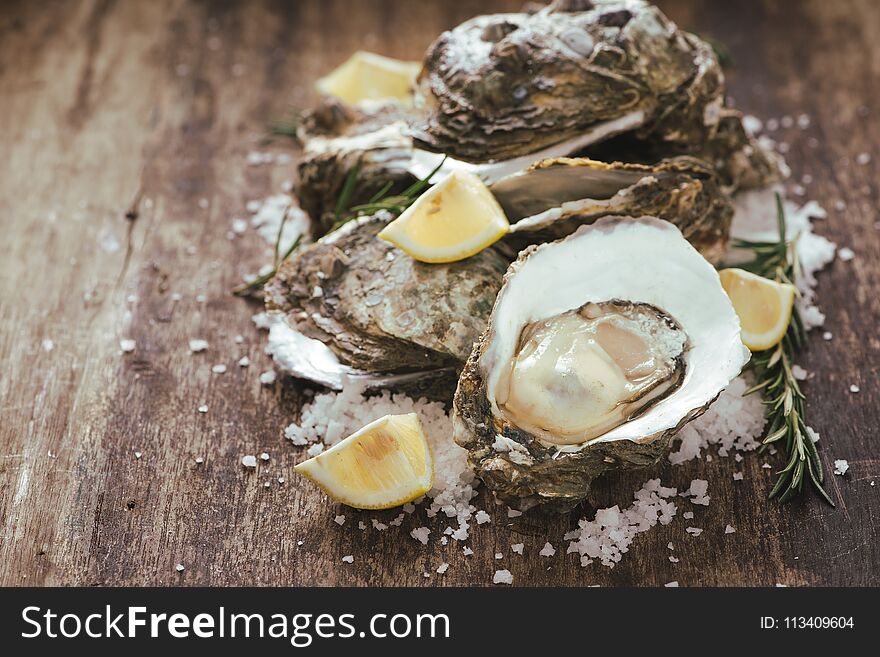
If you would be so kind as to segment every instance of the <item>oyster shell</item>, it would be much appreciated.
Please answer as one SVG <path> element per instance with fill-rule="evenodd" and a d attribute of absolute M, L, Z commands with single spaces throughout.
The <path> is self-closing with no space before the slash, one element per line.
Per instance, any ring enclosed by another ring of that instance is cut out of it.
<path fill-rule="evenodd" d="M 652 218 L 630 219 L 609 216 L 582 228 L 563 240 L 526 249 L 508 271 L 485 332 L 475 345 L 459 380 L 454 399 L 454 440 L 469 451 L 469 464 L 502 501 L 521 510 L 540 504 L 565 510 L 587 497 L 593 479 L 611 468 L 647 466 L 666 453 L 671 437 L 685 424 L 702 413 L 739 372 L 750 356 L 741 342 L 739 321 L 713 267 L 682 238 L 680 231 L 667 222 Z M 590 307 L 621 316 L 636 309 L 655 318 L 638 329 L 618 319 L 638 348 L 608 346 L 586 330 L 586 338 L 559 322 Z M 657 372 L 665 387 L 657 397 L 631 396 L 626 353 L 648 353 L 636 363 L 655 363 L 646 372 Z M 596 409 L 595 416 L 633 402 L 618 419 L 623 422 L 599 426 L 598 433 L 581 430 L 594 416 L 579 416 L 583 409 Z M 536 324 L 558 327 L 555 334 L 539 336 L 545 363 L 526 363 Z M 512 413 L 507 407 L 516 394 L 538 407 L 521 406 Z M 513 376 L 519 376 L 522 392 L 514 393 Z M 619 391 L 604 399 L 606 387 Z M 552 344 L 553 335 L 563 342 Z"/>
<path fill-rule="evenodd" d="M 610 164 L 584 158 L 563 158 L 540 161 L 524 171 L 502 179 L 490 187 L 512 224 L 507 241 L 518 250 L 530 244 L 552 241 L 571 234 L 581 225 L 590 223 L 603 216 L 653 216 L 669 221 L 678 227 L 687 240 L 712 262 L 720 261 L 726 247 L 733 211 L 729 200 L 716 183 L 712 168 L 696 158 L 680 157 L 664 161 L 654 167 L 615 162 Z"/>
<path fill-rule="evenodd" d="M 336 99 L 327 98 L 317 107 L 306 114 L 298 130 L 298 137 L 305 149 L 298 167 L 299 179 L 296 190 L 301 206 L 313 220 L 316 235 L 323 235 L 331 229 L 337 220 L 336 205 L 349 173 L 357 167 L 358 175 L 350 197 L 350 205 L 365 203 L 387 184 L 391 184 L 389 193 L 399 193 L 415 181 L 415 176 L 409 171 L 414 153 L 407 126 L 412 119 L 411 110 L 395 102 L 365 104 L 357 106 L 348 105 Z"/>
<path fill-rule="evenodd" d="M 354 220 L 306 248 L 284 263 L 266 287 L 267 309 L 284 313 L 288 328 L 315 342 L 291 351 L 287 370 L 332 386 L 331 373 L 336 369 L 341 374 L 394 375 L 444 370 L 458 371 L 469 355 L 473 344 L 484 328 L 508 262 L 493 249 L 487 249 L 464 261 L 440 265 L 419 263 L 376 236 L 391 218 L 378 215 Z M 308 369 L 315 364 L 313 349 L 318 349 L 323 365 L 319 376 Z M 328 350 L 339 367 L 327 355 Z"/>
<path fill-rule="evenodd" d="M 653 5 L 641 0 L 601 0 L 573 2 L 560 0 L 533 14 L 519 13 L 478 16 L 443 34 L 429 47 L 417 84 L 417 97 L 426 107 L 426 117 L 415 133 L 416 146 L 472 162 L 503 160 L 524 155 L 579 136 L 609 122 L 633 116 L 644 133 L 654 133 L 667 142 L 702 143 L 716 127 L 717 109 L 721 107 L 724 87 L 721 69 L 711 47 L 700 39 L 680 30 Z"/>

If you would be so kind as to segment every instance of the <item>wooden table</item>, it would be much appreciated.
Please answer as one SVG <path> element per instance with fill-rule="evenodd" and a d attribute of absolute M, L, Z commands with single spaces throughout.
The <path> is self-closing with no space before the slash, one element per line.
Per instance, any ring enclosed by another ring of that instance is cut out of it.
<path fill-rule="evenodd" d="M 340 510 L 290 471 L 302 454 L 282 437 L 280 429 L 297 416 L 302 387 L 289 380 L 263 387 L 257 374 L 272 367 L 250 318 L 259 307 L 231 296 L 228 290 L 265 261 L 265 244 L 253 233 L 227 240 L 231 220 L 293 176 L 292 165 L 246 166 L 246 154 L 255 148 L 296 154 L 291 142 L 261 145 L 268 120 L 314 100 L 311 82 L 360 47 L 415 60 L 437 33 L 474 14 L 519 7 L 520 1 L 119 2 L 98 0 L 78 2 L 4 2 L 0 8 L 0 364 L 0 583 L 11 585 L 485 585 L 496 568 L 509 568 L 520 585 L 757 585 L 880 585 L 880 499 L 878 447 L 880 278 L 877 202 L 880 161 L 880 6 L 872 0 L 838 2 L 666 0 L 660 4 L 680 25 L 720 39 L 734 55 L 729 84 L 738 106 L 762 118 L 809 115 L 809 129 L 781 129 L 795 181 L 813 176 L 806 193 L 830 210 L 817 231 L 857 252 L 853 262 L 836 262 L 820 276 L 819 292 L 832 342 L 814 332 L 801 364 L 808 370 L 809 423 L 817 429 L 835 510 L 810 495 L 783 507 L 765 500 L 772 479 L 762 456 L 660 467 L 603 481 L 597 490 L 601 504 L 625 503 L 650 475 L 683 487 L 695 476 L 710 480 L 711 505 L 693 521 L 706 530 L 698 538 L 685 535 L 683 518 L 639 536 L 618 567 L 580 566 L 561 538 L 580 516 L 527 515 L 512 522 L 493 510 L 493 523 L 472 531 L 470 558 L 455 541 L 421 547 L 408 533 L 424 522 L 423 510 L 387 532 L 357 530 L 357 519 L 374 517 L 347 509 L 342 528 L 331 521 Z M 256 473 L 241 468 L 240 457 L 266 450 L 272 459 Z M 850 461 L 846 477 L 829 476 L 836 457 Z M 190 355 L 190 338 L 208 339 L 208 353 Z M 547 539 L 559 550 L 552 559 L 537 556 Z M 120 338 L 136 339 L 134 354 L 120 353 Z M 448 573 L 424 578 L 443 561 L 451 563 Z M 674 541 L 679 564 L 669 563 L 668 541 Z M 524 541 L 525 556 L 512 555 L 509 545 Z M 245 354 L 254 362 L 249 369 L 234 365 Z M 855 162 L 861 152 L 875 154 L 867 165 Z M 210 372 L 216 362 L 229 366 L 225 375 Z M 285 485 L 262 485 L 283 473 Z M 746 480 L 734 483 L 731 473 L 743 469 Z M 493 509 L 484 491 L 477 504 Z"/>

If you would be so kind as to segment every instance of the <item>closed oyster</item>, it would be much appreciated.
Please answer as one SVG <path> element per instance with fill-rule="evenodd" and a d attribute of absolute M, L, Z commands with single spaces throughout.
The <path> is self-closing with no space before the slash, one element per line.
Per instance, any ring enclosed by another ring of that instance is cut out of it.
<path fill-rule="evenodd" d="M 321 235 L 327 233 L 337 221 L 336 205 L 349 174 L 357 167 L 358 174 L 349 198 L 349 205 L 365 203 L 375 194 L 389 184 L 388 193 L 399 193 L 416 180 L 410 171 L 413 149 L 407 126 L 412 117 L 410 109 L 393 102 L 353 106 L 328 97 L 316 108 L 306 114 L 298 130 L 298 138 L 303 143 L 304 151 L 298 169 L 299 179 L 296 192 L 301 205 L 313 220 L 315 233 Z"/>
<path fill-rule="evenodd" d="M 286 261 L 266 287 L 268 309 L 285 313 L 287 329 L 306 338 L 289 354 L 285 368 L 295 374 L 338 388 L 341 374 L 394 375 L 460 369 L 485 325 L 508 262 L 491 248 L 463 261 L 441 265 L 419 263 L 376 236 L 391 218 L 380 215 L 353 220 Z M 320 373 L 312 371 L 316 357 L 324 364 Z"/>
<path fill-rule="evenodd" d="M 713 267 L 669 223 L 654 218 L 630 219 L 611 217 L 581 228 L 563 240 L 526 249 L 508 271 L 485 331 L 477 343 L 461 375 L 454 399 L 454 440 L 469 451 L 469 464 L 500 500 L 521 510 L 544 504 L 564 511 L 586 498 L 593 479 L 609 469 L 654 464 L 666 451 L 672 436 L 685 424 L 702 413 L 746 364 L 750 352 L 741 344 L 739 321 Z"/>
<path fill-rule="evenodd" d="M 525 171 L 504 178 L 490 187 L 512 225 L 507 241 L 518 249 L 530 244 L 552 241 L 571 234 L 580 226 L 610 215 L 659 217 L 676 225 L 687 240 L 712 262 L 719 262 L 725 251 L 733 211 L 730 203 L 717 184 L 711 167 L 696 158 L 680 157 L 664 161 L 655 166 L 600 162 L 584 158 L 563 158 L 540 161 Z"/>

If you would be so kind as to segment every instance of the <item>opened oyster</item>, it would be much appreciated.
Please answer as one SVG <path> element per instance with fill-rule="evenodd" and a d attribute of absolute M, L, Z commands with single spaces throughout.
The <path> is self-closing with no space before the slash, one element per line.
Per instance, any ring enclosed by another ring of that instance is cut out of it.
<path fill-rule="evenodd" d="M 509 269 L 485 332 L 476 344 L 461 376 L 454 400 L 454 440 L 469 451 L 470 465 L 503 502 L 520 509 L 545 504 L 565 510 L 587 497 L 592 480 L 610 468 L 645 466 L 658 460 L 667 449 L 671 438 L 682 426 L 702 413 L 748 361 L 749 352 L 741 343 L 739 322 L 712 266 L 668 223 L 654 218 L 630 219 L 603 218 L 560 241 L 526 249 Z"/>
<path fill-rule="evenodd" d="M 507 241 L 518 250 L 527 245 L 551 241 L 570 235 L 580 226 L 609 215 L 636 216 L 654 216 L 671 222 L 681 230 L 686 239 L 711 261 L 718 262 L 724 253 L 733 212 L 729 201 L 717 185 L 711 167 L 694 158 L 681 157 L 665 161 L 654 167 L 619 163 L 608 164 L 584 158 L 563 158 L 540 161 L 525 171 L 501 179 L 490 187 L 512 225 Z"/>
<path fill-rule="evenodd" d="M 446 370 L 457 373 L 467 358 L 476 339 L 484 329 L 508 262 L 491 248 L 461 262 L 429 265 L 416 261 L 375 236 L 390 221 L 388 216 L 371 216 L 352 221 L 303 250 L 282 265 L 274 278 L 266 286 L 267 308 L 285 313 L 286 333 L 298 344 L 284 358 L 284 367 L 293 374 L 339 389 L 343 375 L 371 375 L 380 380 L 400 381 L 400 375 Z"/>

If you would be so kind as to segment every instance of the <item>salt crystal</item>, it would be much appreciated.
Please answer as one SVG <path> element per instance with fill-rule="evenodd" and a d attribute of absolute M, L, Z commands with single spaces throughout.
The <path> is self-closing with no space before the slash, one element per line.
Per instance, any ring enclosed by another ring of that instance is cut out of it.
<path fill-rule="evenodd" d="M 309 447 L 306 451 L 308 456 L 312 457 L 316 456 L 320 454 L 324 451 L 324 445 L 321 443 L 316 443 Z"/>
<path fill-rule="evenodd" d="M 207 413 L 208 411 L 208 406 L 204 404 L 198 407 L 198 412 L 201 413 Z"/>
<path fill-rule="evenodd" d="M 505 569 L 500 570 L 496 570 L 493 576 L 493 584 L 505 584 L 510 585 L 513 581 L 513 577 L 509 570 Z"/>
<path fill-rule="evenodd" d="M 262 452 L 260 455 L 260 459 L 266 462 L 270 460 L 270 454 L 266 452 Z"/>
<path fill-rule="evenodd" d="M 411 536 L 423 545 L 427 545 L 429 534 L 431 533 L 431 529 L 424 527 L 413 529 L 410 533 Z"/>
<path fill-rule="evenodd" d="M 694 536 L 698 536 L 703 532 L 703 528 L 691 527 L 686 527 L 686 532 Z"/>
<path fill-rule="evenodd" d="M 227 368 L 225 364 L 219 364 L 212 366 L 212 372 L 217 374 L 221 374 L 227 372 Z"/>
<path fill-rule="evenodd" d="M 843 247 L 837 251 L 837 255 L 840 260 L 846 262 L 853 260 L 855 256 L 855 252 L 851 249 L 847 247 Z"/>
<path fill-rule="evenodd" d="M 737 532 L 735 528 L 729 524 L 727 524 L 725 528 L 725 534 L 729 534 Z"/>
<path fill-rule="evenodd" d="M 372 519 L 372 527 L 378 531 L 383 531 L 387 529 L 389 525 L 382 523 L 375 519 Z"/>
<path fill-rule="evenodd" d="M 358 524 L 358 529 L 361 530 L 366 530 L 367 528 L 367 526 L 365 522 L 363 521 L 359 521 Z"/>
<path fill-rule="evenodd" d="M 694 515 L 694 513 L 692 512 L 684 512 L 683 515 L 684 519 L 693 519 Z"/>
<path fill-rule="evenodd" d="M 497 560 L 499 560 L 503 558 L 503 554 L 501 552 L 497 552 L 494 554 L 494 558 Z"/>
<path fill-rule="evenodd" d="M 806 380 L 808 373 L 805 369 L 796 364 L 791 367 L 792 374 L 796 380 Z"/>
<path fill-rule="evenodd" d="M 344 525 L 346 519 L 345 515 L 338 515 L 334 517 L 334 522 L 340 526 Z"/>
<path fill-rule="evenodd" d="M 203 339 L 190 339 L 189 342 L 189 349 L 194 353 L 202 352 L 206 350 L 209 346 L 207 341 Z"/>
<path fill-rule="evenodd" d="M 665 584 L 664 587 L 671 588 L 675 588 L 679 587 L 679 585 L 678 581 L 672 581 L 670 582 Z"/>
<path fill-rule="evenodd" d="M 234 342 L 237 344 L 242 344 L 244 341 L 244 336 L 243 336 L 239 334 L 234 337 Z"/>
<path fill-rule="evenodd" d="M 490 515 L 483 510 L 479 510 L 475 515 L 475 519 L 478 525 L 484 524 L 490 521 Z"/>
<path fill-rule="evenodd" d="M 831 341 L 833 337 L 833 333 L 827 331 L 822 334 L 822 336 L 823 340 L 827 341 Z"/>
<path fill-rule="evenodd" d="M 175 569 L 178 573 L 182 572 L 185 570 L 185 566 L 183 564 L 179 563 L 177 565 L 176 563 Z"/>
<path fill-rule="evenodd" d="M 667 548 L 670 550 L 675 550 L 673 542 L 670 541 L 667 545 Z"/>
<path fill-rule="evenodd" d="M 264 483 L 264 487 L 266 488 L 270 488 L 271 486 L 271 482 L 267 481 Z"/>
<path fill-rule="evenodd" d="M 772 467 L 770 464 L 765 462 L 766 463 L 763 463 L 761 467 L 764 469 L 771 469 Z"/>
<path fill-rule="evenodd" d="M 260 374 L 259 380 L 262 385 L 271 385 L 275 383 L 276 379 L 276 372 L 273 370 L 269 370 Z"/>
<path fill-rule="evenodd" d="M 135 451 L 134 454 L 135 458 L 139 460 L 142 456 L 142 453 L 139 451 Z"/>
<path fill-rule="evenodd" d="M 54 344 L 53 340 L 49 339 L 44 339 L 42 342 L 42 346 L 43 350 L 47 352 L 51 352 L 54 348 Z"/>
<path fill-rule="evenodd" d="M 182 294 L 175 292 L 170 295 L 170 299 L 174 302 L 177 302 L 182 300 Z"/>
<path fill-rule="evenodd" d="M 283 485 L 285 482 L 285 478 L 283 477 L 278 477 L 277 481 L 279 485 Z"/>
<path fill-rule="evenodd" d="M 416 508 L 414 504 L 410 503 L 407 503 L 402 506 L 404 512 L 408 514 L 412 514 L 415 510 Z"/>
<path fill-rule="evenodd" d="M 511 549 L 514 553 L 522 555 L 524 551 L 524 544 L 522 543 L 516 543 L 511 545 Z"/>
<path fill-rule="evenodd" d="M 463 549 L 463 553 L 465 556 L 469 556 L 474 554 L 473 550 L 469 547 L 465 546 Z"/>
<path fill-rule="evenodd" d="M 849 391 L 852 393 L 859 393 L 860 389 L 858 385 L 853 384 L 849 386 Z"/>
<path fill-rule="evenodd" d="M 252 455 L 246 455 L 241 458 L 241 462 L 244 467 L 249 469 L 256 468 L 257 464 L 256 456 Z"/>
<path fill-rule="evenodd" d="M 741 472 L 737 472 L 733 474 L 733 480 L 738 481 L 742 481 L 743 479 L 743 473 Z"/>
<path fill-rule="evenodd" d="M 676 557 L 671 555 L 668 558 L 668 560 L 672 563 L 679 563 L 680 560 Z"/>
<path fill-rule="evenodd" d="M 849 467 L 848 461 L 844 459 L 838 459 L 834 461 L 834 474 L 842 476 L 848 471 Z"/>
<path fill-rule="evenodd" d="M 240 359 L 239 358 L 238 365 L 241 367 L 248 367 L 251 363 L 251 362 L 249 358 L 250 357 L 244 356 Z"/>
<path fill-rule="evenodd" d="M 548 557 L 552 557 L 557 552 L 550 542 L 546 542 L 544 546 L 539 553 L 540 556 Z"/>
<path fill-rule="evenodd" d="M 809 426 L 806 427 L 806 432 L 809 437 L 814 444 L 820 440 L 820 434 L 813 429 Z"/>
<path fill-rule="evenodd" d="M 861 165 L 865 165 L 871 162 L 871 155 L 867 152 L 862 152 L 857 155 L 856 160 L 857 164 Z"/>
<path fill-rule="evenodd" d="M 136 341 L 133 339 L 122 339 L 119 343 L 121 351 L 125 353 L 129 353 L 134 351 L 136 347 Z"/>
<path fill-rule="evenodd" d="M 449 567 L 449 563 L 444 562 L 440 564 L 436 570 L 437 574 L 442 574 L 446 573 Z"/>
<path fill-rule="evenodd" d="M 349 564 L 353 563 L 354 559 L 353 555 L 347 555 L 342 557 L 342 561 Z"/>
<path fill-rule="evenodd" d="M 204 458 L 200 456 L 195 458 L 195 463 L 198 465 L 200 465 L 204 463 Z"/>
<path fill-rule="evenodd" d="M 242 219 L 237 218 L 232 220 L 232 231 L 236 234 L 242 234 L 246 231 L 247 227 L 247 222 Z"/>

